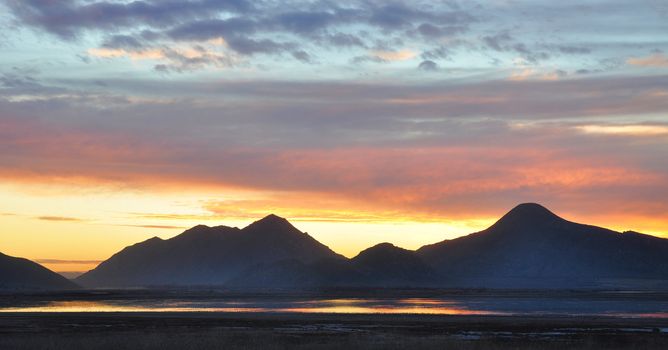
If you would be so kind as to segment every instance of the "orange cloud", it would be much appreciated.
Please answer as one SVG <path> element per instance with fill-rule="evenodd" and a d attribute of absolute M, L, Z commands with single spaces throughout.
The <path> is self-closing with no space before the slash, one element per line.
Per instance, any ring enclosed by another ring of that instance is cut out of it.
<path fill-rule="evenodd" d="M 57 221 L 74 222 L 83 221 L 85 220 L 77 218 L 71 217 L 51 216 L 40 216 L 36 218 L 44 221 Z"/>
<path fill-rule="evenodd" d="M 548 73 L 541 73 L 534 69 L 527 68 L 517 71 L 512 72 L 508 79 L 508 80 L 513 81 L 538 80 L 547 81 L 556 81 L 560 79 L 560 75 L 556 72 Z"/>
<path fill-rule="evenodd" d="M 372 51 L 370 55 L 375 56 L 387 61 L 403 61 L 412 59 L 416 57 L 417 53 L 411 50 L 405 49 L 404 50 L 394 51 L 384 51 L 380 50 Z"/>
<path fill-rule="evenodd" d="M 156 60 L 165 58 L 164 53 L 160 50 L 154 49 L 148 50 L 134 51 L 130 51 L 122 49 L 94 48 L 92 48 L 87 51 L 89 55 L 96 57 L 105 58 L 109 58 L 126 57 L 130 58 L 134 60 L 140 60 L 151 59 Z"/>
<path fill-rule="evenodd" d="M 627 62 L 628 64 L 633 65 L 645 67 L 668 67 L 668 58 L 662 53 L 656 53 L 646 57 L 633 57 L 628 59 Z"/>
<path fill-rule="evenodd" d="M 618 135 L 647 136 L 668 135 L 668 126 L 660 125 L 585 125 L 576 127 L 576 129 L 589 134 Z"/>
<path fill-rule="evenodd" d="M 353 147 L 326 149 L 228 149 L 184 148 L 179 143 L 157 142 L 122 133 L 51 129 L 47 124 L 29 120 L 8 120 L 0 135 L 4 135 L 5 149 L 14 149 L 13 154 L 0 153 L 0 176 L 11 183 L 24 184 L 34 189 L 36 184 L 92 188 L 107 186 L 115 191 L 183 192 L 198 193 L 218 193 L 236 189 L 254 192 L 254 196 L 238 195 L 239 199 L 203 202 L 204 215 L 181 214 L 151 217 L 157 220 L 188 220 L 260 217 L 270 212 L 304 221 L 352 221 L 361 222 L 471 220 L 477 217 L 492 217 L 519 202 L 536 201 L 558 209 L 570 209 L 586 213 L 614 211 L 620 213 L 634 206 L 645 207 L 633 215 L 652 215 L 668 209 L 668 205 L 658 196 L 667 192 L 665 175 L 619 159 L 613 154 L 574 152 L 538 142 L 528 145 L 517 141 L 494 146 Z M 598 208 L 588 208 L 580 195 L 606 204 Z M 180 226 L 151 221 L 149 225 L 162 226 Z"/>

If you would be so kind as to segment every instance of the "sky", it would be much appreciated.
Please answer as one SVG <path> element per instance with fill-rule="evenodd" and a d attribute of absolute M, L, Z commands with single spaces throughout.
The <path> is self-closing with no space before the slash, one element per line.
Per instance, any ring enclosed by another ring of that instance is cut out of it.
<path fill-rule="evenodd" d="M 538 202 L 568 219 L 623 231 L 629 229 L 668 238 L 668 2 L 658 0 L 558 1 L 389 1 L 103 0 L 0 0 L 0 252 L 33 259 L 57 271 L 84 271 L 128 245 L 153 237 L 169 238 L 196 224 L 243 226 L 272 212 L 284 217 L 339 253 L 350 256 L 374 244 L 387 241 L 410 249 L 484 229 L 519 202 Z"/>

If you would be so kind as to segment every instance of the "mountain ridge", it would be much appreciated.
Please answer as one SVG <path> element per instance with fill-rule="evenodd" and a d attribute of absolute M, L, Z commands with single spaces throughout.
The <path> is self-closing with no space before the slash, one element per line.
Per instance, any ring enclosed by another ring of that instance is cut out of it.
<path fill-rule="evenodd" d="M 450 276 L 445 286 L 505 288 L 513 287 L 524 288 L 540 288 L 548 286 L 583 288 L 637 278 L 644 278 L 664 280 L 668 279 L 668 268 L 663 267 L 668 263 L 668 240 L 643 234 L 630 236 L 604 228 L 572 222 L 559 217 L 543 207 L 534 203 L 520 204 L 488 228 L 473 234 L 421 247 L 416 252 L 443 276 Z M 647 245 L 648 241 L 657 242 L 653 245 Z"/>
<path fill-rule="evenodd" d="M 242 229 L 220 225 L 211 227 L 204 225 L 198 225 L 170 239 L 158 240 L 150 239 L 125 248 L 92 270 L 77 278 L 77 282 L 90 287 L 118 287 L 164 285 L 221 285 L 254 266 L 273 261 L 293 258 L 310 263 L 322 258 L 339 258 L 340 256 L 307 234 L 298 230 L 286 220 L 272 214 L 254 222 Z"/>
<path fill-rule="evenodd" d="M 214 285 L 292 288 L 338 286 L 506 288 L 584 288 L 615 284 L 623 280 L 668 280 L 668 256 L 668 240 L 635 232 L 621 233 L 604 228 L 567 221 L 538 203 L 523 203 L 514 207 L 487 229 L 461 237 L 423 246 L 414 251 L 397 247 L 389 243 L 381 243 L 362 251 L 355 257 L 348 259 L 336 253 L 306 233 L 300 231 L 284 218 L 271 214 L 243 228 L 198 225 L 170 239 L 153 238 L 126 248 L 76 280 L 83 285 L 115 287 L 165 285 Z"/>
<path fill-rule="evenodd" d="M 68 280 L 64 277 L 50 270 L 43 266 L 25 258 L 13 257 L 0 252 L 0 290 L 4 291 L 29 290 L 65 290 L 78 289 L 77 285 Z"/>

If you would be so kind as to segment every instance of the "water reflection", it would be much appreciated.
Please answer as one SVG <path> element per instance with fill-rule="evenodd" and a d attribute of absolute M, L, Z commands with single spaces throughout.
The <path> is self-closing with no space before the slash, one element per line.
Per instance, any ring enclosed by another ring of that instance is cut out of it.
<path fill-rule="evenodd" d="M 54 301 L 39 305 L 0 308 L 0 312 L 277 312 L 300 313 L 372 313 L 395 314 L 436 314 L 459 315 L 475 315 L 506 314 L 505 312 L 482 310 L 470 310 L 453 302 L 429 299 L 414 299 L 383 300 L 369 299 L 329 299 L 278 301 L 176 301 L 172 300 L 158 301 Z"/>
<path fill-rule="evenodd" d="M 197 311 L 208 312 L 265 312 L 264 308 L 244 307 L 220 307 L 180 306 L 179 303 L 159 303 L 161 304 L 148 303 L 144 305 L 138 303 L 134 305 L 126 305 L 111 301 L 54 301 L 43 305 L 39 305 L 19 307 L 0 308 L 0 312 L 193 312 Z"/>
<path fill-rule="evenodd" d="M 394 298 L 384 299 L 362 298 L 300 298 L 288 299 L 250 298 L 241 300 L 235 299 L 141 299 L 49 301 L 25 305 L 0 307 L 0 312 L 253 312 L 296 313 L 339 313 L 362 314 L 423 314 L 446 315 L 579 315 L 668 318 L 668 301 L 657 301 L 645 300 L 639 301 L 560 299 L 520 298 Z"/>

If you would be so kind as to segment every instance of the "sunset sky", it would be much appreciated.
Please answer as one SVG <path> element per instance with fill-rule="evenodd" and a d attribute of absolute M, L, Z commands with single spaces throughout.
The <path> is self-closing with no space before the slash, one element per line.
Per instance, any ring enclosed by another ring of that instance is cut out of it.
<path fill-rule="evenodd" d="M 57 271 L 84 271 L 128 245 L 156 236 L 169 238 L 196 224 L 243 226 L 272 212 L 284 217 L 339 253 L 350 256 L 373 244 L 388 241 L 409 249 L 480 230 L 520 202 L 539 202 L 567 219 L 622 230 L 632 230 L 668 237 L 668 2 L 662 0 L 554 1 L 228 1 L 0 0 L 0 252 L 35 260 Z"/>

